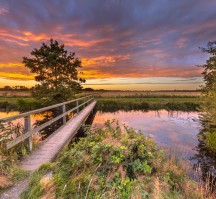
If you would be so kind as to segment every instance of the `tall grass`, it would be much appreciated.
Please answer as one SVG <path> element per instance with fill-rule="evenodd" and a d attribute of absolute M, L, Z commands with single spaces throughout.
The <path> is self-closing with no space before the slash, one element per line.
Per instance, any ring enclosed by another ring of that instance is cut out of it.
<path fill-rule="evenodd" d="M 205 142 L 208 148 L 214 153 L 215 153 L 215 157 L 216 155 L 216 132 L 205 132 L 204 136 L 205 138 Z"/>
<path fill-rule="evenodd" d="M 197 99 L 197 101 L 192 98 L 192 100 L 189 98 L 183 99 L 179 98 L 173 99 L 153 98 L 97 98 L 98 102 L 97 107 L 99 110 L 113 112 L 111 111 L 124 110 L 157 110 L 164 109 L 169 110 L 190 111 L 197 111 L 199 106 L 199 103 Z"/>
<path fill-rule="evenodd" d="M 20 159 L 28 153 L 27 148 L 27 146 L 25 142 L 21 142 L 21 143 L 9 149 L 6 148 L 6 143 L 7 143 L 17 137 L 18 137 L 24 133 L 24 129 L 22 125 L 19 123 L 15 124 L 9 123 L 0 123 L 0 174 L 1 180 L 6 182 L 8 183 L 0 183 L 0 189 L 3 189 L 13 185 L 13 183 L 22 179 L 29 173 L 19 168 L 18 165 Z M 35 139 L 33 139 L 33 143 L 35 146 Z"/>

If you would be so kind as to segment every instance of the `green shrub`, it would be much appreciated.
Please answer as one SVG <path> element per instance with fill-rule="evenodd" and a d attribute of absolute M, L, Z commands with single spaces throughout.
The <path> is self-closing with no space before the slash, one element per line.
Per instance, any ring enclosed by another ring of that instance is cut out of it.
<path fill-rule="evenodd" d="M 26 155 L 27 151 L 27 148 L 24 143 L 21 143 L 15 146 L 8 150 L 6 147 L 6 143 L 7 143 L 20 135 L 24 133 L 23 128 L 19 123 L 15 125 L 11 123 L 0 123 L 0 176 L 4 177 L 4 179 L 6 179 L 12 183 L 6 184 L 3 183 L 0 187 L 0 189 L 3 189 L 13 185 L 14 182 L 19 181 L 25 178 L 28 174 L 29 173 L 25 171 L 18 167 L 17 165 L 19 161 L 22 156 Z"/>
<path fill-rule="evenodd" d="M 195 99 L 187 98 L 189 99 L 181 98 L 174 98 L 176 99 L 168 98 L 139 98 L 98 98 L 97 109 L 103 111 L 112 112 L 120 110 L 128 111 L 131 110 L 145 110 L 143 111 L 152 110 L 157 110 L 164 109 L 171 110 L 192 111 L 197 111 L 199 106 L 199 104 Z"/>
<path fill-rule="evenodd" d="M 133 129 L 127 127 L 121 128 L 117 122 L 113 121 L 106 121 L 104 129 L 94 128 L 87 128 L 87 137 L 81 138 L 78 142 L 74 143 L 65 150 L 58 160 L 49 170 L 52 171 L 52 177 L 48 179 L 43 177 L 45 173 L 38 175 L 38 170 L 34 176 L 37 176 L 32 179 L 28 188 L 22 196 L 22 198 L 49 198 L 114 198 L 118 199 L 139 198 L 155 198 L 156 195 L 159 198 L 202 198 L 198 191 L 198 185 L 186 177 L 186 171 L 182 162 L 175 159 L 166 157 L 164 152 L 158 148 L 156 144 L 152 139 Z"/>
<path fill-rule="evenodd" d="M 206 132 L 205 135 L 205 142 L 207 146 L 210 150 L 216 154 L 216 132 Z"/>

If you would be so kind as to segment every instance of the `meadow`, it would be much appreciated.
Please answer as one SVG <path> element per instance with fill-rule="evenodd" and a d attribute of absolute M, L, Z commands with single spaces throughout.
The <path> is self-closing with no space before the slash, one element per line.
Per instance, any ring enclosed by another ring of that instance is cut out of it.
<path fill-rule="evenodd" d="M 90 94 L 99 97 L 175 97 L 173 96 L 182 97 L 198 97 L 202 94 L 201 93 L 200 91 L 126 91 L 128 90 L 120 91 L 113 91 L 99 90 L 97 91 L 85 91 L 82 93 L 86 94 Z"/>

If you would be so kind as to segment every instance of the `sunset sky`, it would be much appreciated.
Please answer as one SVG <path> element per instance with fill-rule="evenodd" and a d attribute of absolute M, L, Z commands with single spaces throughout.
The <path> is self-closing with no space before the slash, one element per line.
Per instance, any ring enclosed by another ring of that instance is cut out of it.
<path fill-rule="evenodd" d="M 29 57 L 31 51 L 35 48 L 39 48 L 42 42 L 48 42 L 50 38 L 56 39 L 61 43 L 65 44 L 66 49 L 75 53 L 82 61 L 84 75 L 87 81 L 84 87 L 91 87 L 97 89 L 153 90 L 164 89 L 197 89 L 202 82 L 201 68 L 196 65 L 202 65 L 209 56 L 201 51 L 198 47 L 206 45 L 208 41 L 216 40 L 216 0 L 48 0 L 0 0 L 0 87 L 7 85 L 24 85 L 29 87 L 34 85 L 34 75 L 29 73 L 22 63 L 22 57 L 26 56 Z"/>

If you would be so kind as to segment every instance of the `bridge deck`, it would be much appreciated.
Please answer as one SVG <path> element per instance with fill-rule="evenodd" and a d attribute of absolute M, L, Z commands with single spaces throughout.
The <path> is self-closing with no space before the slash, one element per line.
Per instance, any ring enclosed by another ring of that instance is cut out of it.
<path fill-rule="evenodd" d="M 23 160 L 22 160 L 20 165 L 23 169 L 27 170 L 32 171 L 36 170 L 41 165 L 46 162 L 50 162 L 53 161 L 58 154 L 63 148 L 66 144 L 67 145 L 76 134 L 83 122 L 93 109 L 96 105 L 96 101 L 93 101 L 78 114 L 73 118 L 71 119 L 64 125 L 51 135 L 45 140 L 29 155 Z"/>

